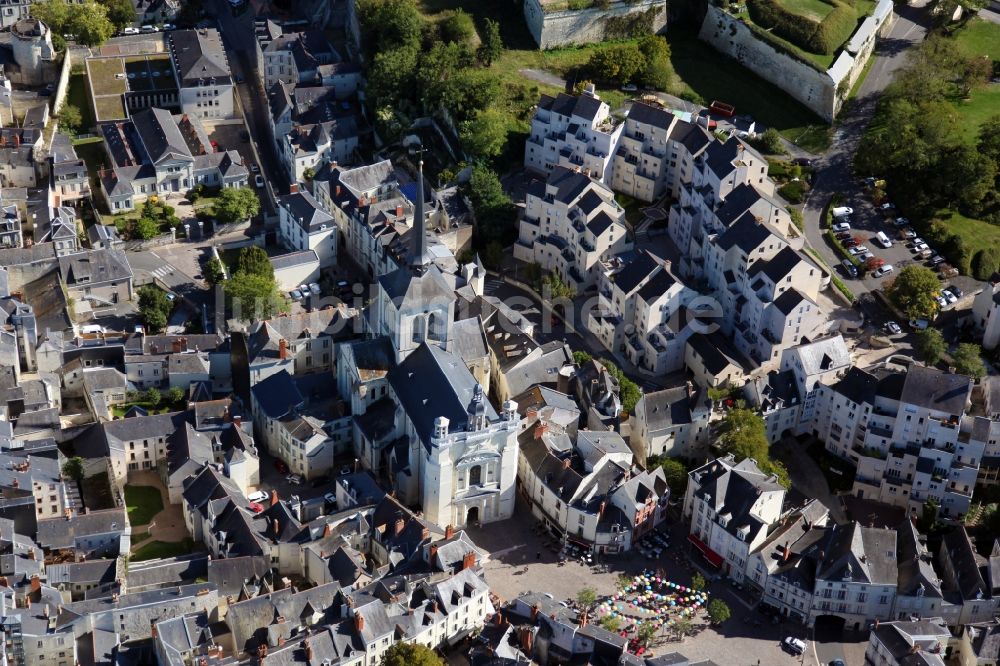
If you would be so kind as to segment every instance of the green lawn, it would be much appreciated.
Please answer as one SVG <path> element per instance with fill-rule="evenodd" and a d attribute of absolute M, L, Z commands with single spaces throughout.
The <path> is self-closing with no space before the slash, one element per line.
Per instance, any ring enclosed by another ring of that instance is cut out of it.
<path fill-rule="evenodd" d="M 72 74 L 70 78 L 67 94 L 67 102 L 75 106 L 80 110 L 81 116 L 81 127 L 83 132 L 89 132 L 95 125 L 95 121 L 94 114 L 89 93 L 87 89 L 87 78 L 83 72 Z"/>
<path fill-rule="evenodd" d="M 671 62 L 681 80 L 683 90 L 695 93 L 708 104 L 714 99 L 734 104 L 738 113 L 749 113 L 760 123 L 767 127 L 774 127 L 786 138 L 808 151 L 816 153 L 825 151 L 830 146 L 830 127 L 817 116 L 776 87 L 760 78 L 734 61 L 698 39 L 696 34 L 677 31 L 667 35 L 671 48 Z"/>
<path fill-rule="evenodd" d="M 968 256 L 972 257 L 982 248 L 1000 246 L 1000 226 L 993 225 L 983 221 L 966 217 L 957 212 L 943 211 L 934 219 L 942 221 L 948 230 L 961 236 L 968 250 Z"/>
<path fill-rule="evenodd" d="M 128 515 L 130 524 L 134 526 L 143 526 L 148 524 L 156 514 L 164 509 L 160 492 L 157 488 L 149 486 L 126 485 L 125 490 L 125 496 Z"/>
<path fill-rule="evenodd" d="M 966 54 L 971 56 L 980 55 L 985 55 L 994 60 L 1000 60 L 1000 25 L 977 18 L 972 19 L 956 33 L 956 39 L 957 47 Z"/>
<path fill-rule="evenodd" d="M 124 74 L 124 70 L 122 60 L 118 58 L 88 60 L 88 65 L 91 85 L 95 95 L 102 95 L 121 94 L 126 92 L 127 86 L 126 79 L 116 77 L 120 74 Z"/>
<path fill-rule="evenodd" d="M 95 102 L 97 117 L 99 121 L 119 120 L 125 118 L 125 109 L 122 96 L 103 96 L 95 98 Z"/>
<path fill-rule="evenodd" d="M 625 218 L 630 227 L 634 229 L 642 220 L 644 216 L 642 209 L 650 205 L 625 194 L 619 193 L 615 193 L 615 201 L 625 210 Z"/>
<path fill-rule="evenodd" d="M 834 6 L 822 0 L 780 0 L 780 4 L 788 11 L 811 19 L 818 22 L 827 16 L 833 9 Z"/>
<path fill-rule="evenodd" d="M 1000 114 L 1000 85 L 993 84 L 986 88 L 977 89 L 972 92 L 971 99 L 967 101 L 963 100 L 957 101 L 954 106 L 960 117 L 959 131 L 963 139 L 969 143 L 975 143 L 978 139 L 979 128 L 989 119 Z"/>
<path fill-rule="evenodd" d="M 194 552 L 196 546 L 192 538 L 186 538 L 179 542 L 172 542 L 153 541 L 140 548 L 131 555 L 130 560 L 134 562 L 157 559 L 174 557 Z"/>

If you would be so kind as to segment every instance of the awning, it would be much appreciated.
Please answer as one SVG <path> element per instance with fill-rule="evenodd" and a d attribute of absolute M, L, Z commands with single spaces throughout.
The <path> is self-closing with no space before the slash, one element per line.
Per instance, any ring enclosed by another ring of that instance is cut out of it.
<path fill-rule="evenodd" d="M 688 539 L 701 553 L 706 560 L 713 566 L 717 568 L 721 567 L 724 559 L 710 548 L 694 534 L 689 534 Z"/>

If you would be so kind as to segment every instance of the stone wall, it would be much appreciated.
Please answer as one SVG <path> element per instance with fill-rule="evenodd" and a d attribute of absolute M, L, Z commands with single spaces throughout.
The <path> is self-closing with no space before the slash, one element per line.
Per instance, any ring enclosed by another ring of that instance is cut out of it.
<path fill-rule="evenodd" d="M 608 9 L 595 8 L 576 10 L 546 11 L 544 7 L 545 0 L 524 0 L 523 10 L 526 23 L 539 48 L 546 49 L 575 44 L 599 42 L 616 36 L 606 34 L 606 27 L 609 19 L 641 14 L 648 11 L 654 11 L 656 15 L 652 26 L 653 32 L 659 32 L 665 29 L 667 21 L 667 8 L 665 0 L 638 0 L 634 2 L 626 2 L 622 0 L 612 0 L 611 5 Z"/>
<path fill-rule="evenodd" d="M 779 50 L 757 34 L 741 19 L 731 15 L 721 8 L 709 5 L 699 33 L 699 37 L 756 74 L 777 86 L 825 120 L 832 123 L 850 89 L 861 73 L 873 50 L 876 37 L 887 32 L 893 21 L 892 0 L 881 0 L 872 16 L 864 20 L 855 34 L 827 71 L 820 71 L 814 66 Z M 740 99 L 719 100 L 735 105 L 739 113 Z"/>

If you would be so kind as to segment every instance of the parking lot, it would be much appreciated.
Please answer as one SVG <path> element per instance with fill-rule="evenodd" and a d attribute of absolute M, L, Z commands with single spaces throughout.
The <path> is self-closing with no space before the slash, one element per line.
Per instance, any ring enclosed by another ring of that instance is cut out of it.
<path fill-rule="evenodd" d="M 669 525 L 672 546 L 657 559 L 648 559 L 637 553 L 615 556 L 597 557 L 593 567 L 574 559 L 560 565 L 556 540 L 537 529 L 537 520 L 523 518 L 530 515 L 530 508 L 518 497 L 517 518 L 467 530 L 478 545 L 492 553 L 485 567 L 486 579 L 493 591 L 506 601 L 529 591 L 551 594 L 555 600 L 572 602 L 581 588 L 593 587 L 599 596 L 613 594 L 620 574 L 634 575 L 648 569 L 658 570 L 671 581 L 684 585 L 690 584 L 693 573 L 700 570 L 702 559 L 688 547 L 686 526 L 678 524 Z M 679 641 L 658 635 L 653 647 L 653 656 L 678 651 L 693 660 L 710 659 L 727 666 L 742 666 L 820 663 L 809 630 L 800 624 L 789 622 L 772 623 L 769 617 L 755 610 L 746 593 L 738 591 L 722 580 L 709 582 L 708 591 L 712 598 L 721 598 L 731 607 L 731 619 L 717 627 L 709 627 L 702 616 L 694 623 L 700 631 Z M 841 655 L 848 664 L 863 664 L 864 643 L 842 644 L 828 635 L 818 649 L 821 657 L 831 659 L 830 655 Z M 781 639 L 793 635 L 808 641 L 805 655 L 795 656 L 781 648 Z M 740 640 L 720 640 L 734 637 Z"/>

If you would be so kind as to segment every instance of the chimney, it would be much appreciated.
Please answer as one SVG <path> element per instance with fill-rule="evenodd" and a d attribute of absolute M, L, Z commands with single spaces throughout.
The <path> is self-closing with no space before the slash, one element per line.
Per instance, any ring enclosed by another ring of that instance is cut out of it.
<path fill-rule="evenodd" d="M 239 415 L 233 415 L 232 418 L 233 423 L 236 428 L 240 428 L 241 426 L 242 421 L 242 417 Z"/>
<path fill-rule="evenodd" d="M 494 623 L 498 626 L 502 625 L 503 623 L 502 613 L 498 612 L 494 614 Z"/>
<path fill-rule="evenodd" d="M 332 527 L 330 523 L 327 523 L 324 528 L 323 535 L 323 537 L 328 537 L 332 535 Z"/>
<path fill-rule="evenodd" d="M 183 352 L 187 352 L 188 350 L 188 345 L 187 347 L 188 340 L 185 336 L 180 338 L 181 351 Z"/>
<path fill-rule="evenodd" d="M 396 206 L 396 217 L 398 218 L 402 218 L 403 216 L 403 206 L 400 204 Z"/>
<path fill-rule="evenodd" d="M 297 183 L 291 183 L 289 187 L 289 194 L 293 194 L 298 193 L 299 189 Z"/>
<path fill-rule="evenodd" d="M 394 530 L 394 534 L 399 536 L 405 527 L 405 523 L 404 519 L 398 518 L 395 523 Z"/>
<path fill-rule="evenodd" d="M 564 469 L 569 469 L 571 466 L 571 457 L 566 457 L 568 458 L 564 459 L 563 464 Z"/>
<path fill-rule="evenodd" d="M 40 580 L 39 575 L 35 574 L 31 576 L 30 583 L 30 587 L 31 593 L 39 592 L 41 588 Z"/>
<path fill-rule="evenodd" d="M 179 339 L 174 339 L 172 342 L 172 349 L 173 353 L 180 353 L 181 351 L 181 343 Z"/>
<path fill-rule="evenodd" d="M 435 614 L 438 612 L 438 602 L 436 599 L 431 602 L 431 612 Z"/>
<path fill-rule="evenodd" d="M 286 641 L 286 640 L 283 636 L 279 636 L 278 639 L 278 647 L 281 647 L 285 645 Z"/>
<path fill-rule="evenodd" d="M 533 653 L 533 633 L 530 627 L 523 627 L 521 630 L 521 649 L 529 658 Z"/>
<path fill-rule="evenodd" d="M 275 518 L 272 522 L 272 526 L 274 533 L 276 537 L 280 532 L 280 526 L 279 522 L 277 518 Z"/>
<path fill-rule="evenodd" d="M 155 619 L 150 622 L 150 631 L 151 637 L 155 639 L 158 635 L 158 631 L 156 625 L 156 621 Z"/>
<path fill-rule="evenodd" d="M 548 430 L 548 423 L 541 423 L 535 428 L 534 435 L 534 439 L 537 440 L 541 438 Z"/>
<path fill-rule="evenodd" d="M 462 563 L 462 570 L 471 568 L 475 565 L 476 559 L 474 552 L 469 552 L 464 555 Z"/>
<path fill-rule="evenodd" d="M 223 417 L 223 421 L 227 423 L 231 421 L 231 416 L 229 406 L 224 407 Z"/>
<path fill-rule="evenodd" d="M 364 630 L 364 619 L 362 613 L 355 611 L 355 625 L 356 631 L 360 633 Z"/>
<path fill-rule="evenodd" d="M 579 624 L 580 627 L 586 627 L 588 623 L 588 619 L 587 612 L 585 611 L 581 614 Z"/>
<path fill-rule="evenodd" d="M 288 356 L 287 341 L 283 338 L 279 340 L 279 360 L 286 360 Z"/>
<path fill-rule="evenodd" d="M 787 562 L 790 558 L 791 553 L 790 548 L 790 542 L 786 541 L 784 545 L 782 561 Z"/>
<path fill-rule="evenodd" d="M 531 612 L 531 616 L 532 622 L 536 620 L 540 610 L 539 606 L 537 604 L 532 607 Z"/>
<path fill-rule="evenodd" d="M 599 522 L 602 518 L 606 508 L 606 501 L 601 501 L 600 505 L 599 506 Z"/>
<path fill-rule="evenodd" d="M 335 196 L 338 197 L 341 195 L 341 185 L 337 184 L 335 187 Z"/>
<path fill-rule="evenodd" d="M 271 493 L 270 502 L 270 506 L 274 506 L 278 504 L 279 498 L 277 490 L 272 489 Z"/>
<path fill-rule="evenodd" d="M 433 543 L 430 547 L 429 552 L 429 557 L 432 561 L 434 557 L 435 558 L 438 552 L 438 545 Z"/>
<path fill-rule="evenodd" d="M 312 647 L 308 639 L 303 640 L 303 646 L 305 657 L 306 662 L 311 662 L 313 657 L 313 652 Z"/>

